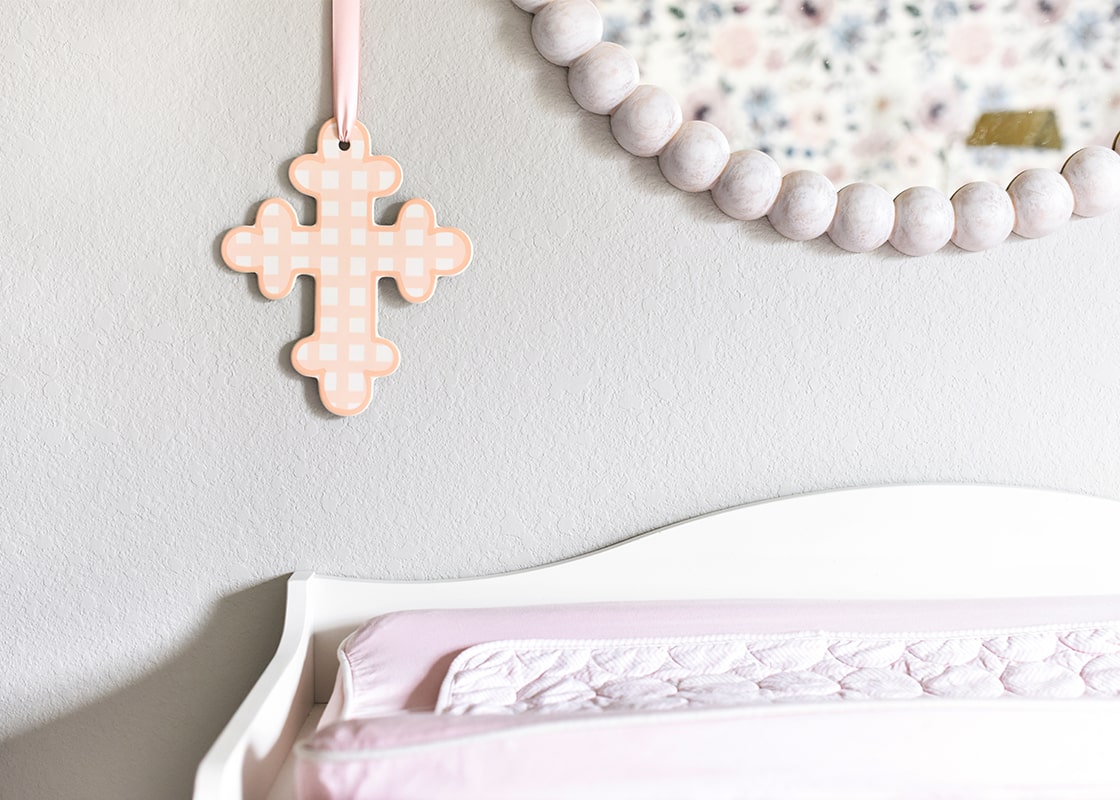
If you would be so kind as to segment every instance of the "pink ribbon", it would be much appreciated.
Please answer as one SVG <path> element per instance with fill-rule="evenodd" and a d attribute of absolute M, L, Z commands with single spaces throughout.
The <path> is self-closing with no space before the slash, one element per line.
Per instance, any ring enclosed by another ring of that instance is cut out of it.
<path fill-rule="evenodd" d="M 360 0 L 332 0 L 332 40 L 334 107 L 340 141 L 349 142 L 351 129 L 357 118 L 359 78 Z"/>

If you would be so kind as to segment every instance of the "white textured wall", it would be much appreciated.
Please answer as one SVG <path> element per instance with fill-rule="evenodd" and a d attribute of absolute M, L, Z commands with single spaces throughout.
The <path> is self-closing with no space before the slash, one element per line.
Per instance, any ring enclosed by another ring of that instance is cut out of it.
<path fill-rule="evenodd" d="M 0 571 L 0 675 L 0 797 L 186 798 L 194 767 L 278 642 L 284 574 L 299 566 L 348 575 L 413 578 L 489 573 L 569 556 L 699 512 L 800 490 L 883 482 L 961 480 L 1048 486 L 1107 495 L 1120 494 L 1120 229 L 1115 218 L 1079 222 L 1046 242 L 1015 241 L 989 254 L 950 253 L 921 260 L 842 254 L 824 243 L 798 245 L 720 216 L 706 196 L 684 196 L 662 183 L 655 163 L 632 158 L 613 145 L 606 120 L 578 111 L 566 93 L 564 72 L 539 60 L 528 39 L 529 18 L 505 0 L 366 0 L 362 114 L 380 152 L 396 156 L 406 171 L 401 200 L 417 195 L 433 202 L 441 222 L 470 232 L 477 252 L 470 270 L 442 283 L 428 305 L 408 306 L 385 284 L 380 330 L 401 348 L 401 370 L 377 383 L 372 408 L 353 419 L 323 413 L 313 385 L 287 365 L 291 344 L 311 329 L 309 285 L 274 303 L 218 260 L 219 237 L 274 194 L 312 210 L 286 183 L 287 162 L 307 149 L 330 110 L 324 4 L 307 0 L 88 3 L 0 0 Z"/>

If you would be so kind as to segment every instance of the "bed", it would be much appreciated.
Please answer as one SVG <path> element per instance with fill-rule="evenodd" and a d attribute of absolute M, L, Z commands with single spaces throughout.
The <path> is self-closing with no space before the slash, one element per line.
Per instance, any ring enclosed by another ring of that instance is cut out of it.
<path fill-rule="evenodd" d="M 352 767 L 355 752 L 403 789 L 386 797 L 564 797 L 695 796 L 689 766 L 724 783 L 702 790 L 703 797 L 959 797 L 963 786 L 972 797 L 1120 797 L 1120 771 L 1113 756 L 1120 742 L 1120 502 L 1081 495 L 1011 487 L 923 485 L 850 489 L 756 503 L 687 520 L 578 558 L 515 573 L 467 580 L 398 583 L 295 573 L 289 580 L 285 626 L 276 655 L 197 769 L 196 800 L 282 799 L 302 797 L 369 796 Z M 917 690 L 872 662 L 889 650 L 928 670 Z M 661 691 L 666 672 L 692 660 L 705 665 L 701 675 L 673 676 L 673 692 Z M 619 684 L 614 664 L 642 660 L 641 676 Z M 976 648 L 1002 672 L 1000 686 L 977 670 Z M 476 765 L 507 764 L 499 792 Z M 618 740 L 633 743 L 641 763 L 611 755 Z M 551 670 L 545 691 L 531 690 L 543 663 Z M 752 702 L 725 701 L 749 690 Z M 852 669 L 854 651 L 867 669 Z M 748 786 L 731 773 L 750 772 Z"/>

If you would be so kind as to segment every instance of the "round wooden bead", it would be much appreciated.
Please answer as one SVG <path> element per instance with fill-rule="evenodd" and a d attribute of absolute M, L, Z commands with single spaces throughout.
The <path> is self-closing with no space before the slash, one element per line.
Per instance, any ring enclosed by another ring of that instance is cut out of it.
<path fill-rule="evenodd" d="M 1037 238 L 1050 234 L 1069 221 L 1074 209 L 1074 196 L 1070 185 L 1062 175 L 1054 170 L 1040 169 L 1030 169 L 1020 174 L 1012 181 L 1007 190 L 1015 210 L 1014 233 L 1026 238 Z"/>
<path fill-rule="evenodd" d="M 637 87 L 639 80 L 639 68 L 635 58 L 624 48 L 611 42 L 601 42 L 573 62 L 569 68 L 568 81 L 570 92 L 579 105 L 590 112 L 598 114 L 610 114 Z"/>
<path fill-rule="evenodd" d="M 656 156 L 662 151 L 681 126 L 683 114 L 679 104 L 668 92 L 655 86 L 644 84 L 636 88 L 618 107 L 612 115 L 611 124 L 612 133 L 621 146 L 632 154 L 643 157 Z"/>
<path fill-rule="evenodd" d="M 948 244 L 953 234 L 955 225 L 955 211 L 952 203 L 943 193 L 930 187 L 920 186 L 905 190 L 894 199 L 895 217 L 894 227 L 889 240 L 894 248 L 905 255 L 918 256 L 935 252 Z"/>
<path fill-rule="evenodd" d="M 788 173 L 783 179 L 775 202 L 768 215 L 769 220 L 774 228 L 785 237 L 798 241 L 810 240 L 824 234 L 832 223 L 837 204 L 837 194 L 831 182 L 822 174 L 807 169 Z"/>
<path fill-rule="evenodd" d="M 985 181 L 968 183 L 959 189 L 951 199 L 957 223 L 951 240 L 960 248 L 971 251 L 981 251 L 992 247 L 1004 241 L 1011 233 L 1015 220 L 1015 211 L 1010 197 L 1006 191 L 996 184 Z"/>
<path fill-rule="evenodd" d="M 514 4 L 520 8 L 531 13 L 535 13 L 553 0 L 513 0 Z"/>
<path fill-rule="evenodd" d="M 534 43 L 543 57 L 554 64 L 565 67 L 596 45 L 602 39 L 603 25 L 601 15 L 591 0 L 553 0 L 538 11 L 532 22 L 531 30 Z"/>
<path fill-rule="evenodd" d="M 730 217 L 741 220 L 756 220 L 766 215 L 773 206 L 782 183 L 782 177 L 779 165 L 768 155 L 758 150 L 745 150 L 732 153 L 725 169 L 712 189 L 712 197 L 717 206 Z"/>
<path fill-rule="evenodd" d="M 1074 214 L 1085 217 L 1098 216 L 1120 208 L 1120 155 L 1108 148 L 1101 146 L 1089 146 L 1073 154 L 1062 169 L 1062 174 L 1070 184 L 1074 197 Z"/>
<path fill-rule="evenodd" d="M 694 120 L 684 123 L 659 156 L 659 166 L 665 178 L 676 187 L 687 192 L 701 192 L 707 190 L 716 182 L 729 160 L 730 151 L 727 138 L 719 128 L 705 121 Z"/>
<path fill-rule="evenodd" d="M 877 249 L 887 242 L 894 228 L 895 208 L 892 198 L 885 189 L 875 184 L 861 182 L 846 186 L 837 194 L 837 208 L 828 232 L 830 239 L 842 249 L 858 253 L 868 252 Z"/>

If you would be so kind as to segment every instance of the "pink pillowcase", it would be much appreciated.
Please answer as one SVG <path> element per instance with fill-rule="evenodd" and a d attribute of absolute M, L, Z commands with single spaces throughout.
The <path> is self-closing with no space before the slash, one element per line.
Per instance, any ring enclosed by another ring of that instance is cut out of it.
<path fill-rule="evenodd" d="M 322 724 L 401 711 L 433 711 L 440 685 L 453 659 L 467 647 L 495 640 L 534 638 L 626 638 L 729 634 L 774 633 L 821 630 L 867 633 L 957 630 L 1120 620 L 1120 596 L 1116 597 L 961 601 L 798 601 L 783 600 L 673 601 L 583 604 L 459 610 L 423 610 L 392 613 L 375 618 L 354 632 L 342 645 L 338 688 Z"/>

